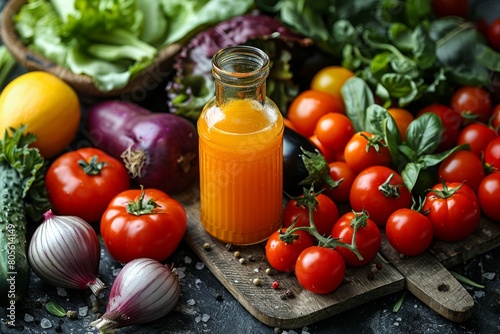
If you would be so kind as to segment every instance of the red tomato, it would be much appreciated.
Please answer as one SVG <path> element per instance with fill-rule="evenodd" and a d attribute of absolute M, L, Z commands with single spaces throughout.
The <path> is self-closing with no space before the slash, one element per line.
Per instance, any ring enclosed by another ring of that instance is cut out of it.
<path fill-rule="evenodd" d="M 482 157 L 485 149 L 491 140 L 493 140 L 497 135 L 494 129 L 483 123 L 474 122 L 469 124 L 462 129 L 457 140 L 457 145 L 469 144 L 470 148 L 470 151 L 474 153 L 480 157 Z"/>
<path fill-rule="evenodd" d="M 270 265 L 276 270 L 282 272 L 290 272 L 294 271 L 297 258 L 304 249 L 313 246 L 313 241 L 309 233 L 303 230 L 297 230 L 293 232 L 294 237 L 292 242 L 285 242 L 279 237 L 286 232 L 287 228 L 282 228 L 282 229 L 273 233 L 267 241 L 265 248 L 266 257 Z"/>
<path fill-rule="evenodd" d="M 345 161 L 351 169 L 358 173 L 370 166 L 380 165 L 383 166 L 388 166 L 391 164 L 392 158 L 391 154 L 384 141 L 379 137 L 364 131 L 362 131 L 353 135 L 345 147 L 344 156 Z"/>
<path fill-rule="evenodd" d="M 134 259 L 143 257 L 155 259 L 161 262 L 168 258 L 175 250 L 181 242 L 187 228 L 187 220 L 186 213 L 182 205 L 162 191 L 155 189 L 132 189 L 120 193 L 113 198 L 101 219 L 100 231 L 105 246 L 112 257 L 120 263 L 126 263 Z"/>
<path fill-rule="evenodd" d="M 387 221 L 385 228 L 386 236 L 388 241 L 393 248 L 401 254 L 408 256 L 415 256 L 420 254 L 429 248 L 433 238 L 433 226 L 429 219 L 426 216 L 419 212 L 408 208 L 403 208 L 393 212 Z"/>
<path fill-rule="evenodd" d="M 487 31 L 487 35 L 486 35 L 488 43 L 492 49 L 497 50 L 495 51 L 500 51 L 500 18 L 496 18 L 489 26 Z"/>
<path fill-rule="evenodd" d="M 452 109 L 442 104 L 434 104 L 421 109 L 417 114 L 417 118 L 423 114 L 427 112 L 431 112 L 437 115 L 441 120 L 444 130 L 440 143 L 435 152 L 441 152 L 453 148 L 456 144 L 462 124 L 462 120 L 461 116 Z"/>
<path fill-rule="evenodd" d="M 494 167 L 492 168 L 496 171 L 500 171 L 500 137 L 497 137 L 491 141 L 488 145 L 485 150 L 484 158 L 484 162 L 489 166 Z"/>
<path fill-rule="evenodd" d="M 455 182 L 460 183 L 464 181 L 476 194 L 480 184 L 485 175 L 485 173 L 481 159 L 474 152 L 463 150 L 457 150 L 440 163 L 438 169 L 438 178 L 443 179 L 448 182 Z"/>
<path fill-rule="evenodd" d="M 315 197 L 318 202 L 313 213 L 313 218 L 316 228 L 321 235 L 325 236 L 329 236 L 332 228 L 339 216 L 339 212 L 335 203 L 327 196 L 321 193 Z M 307 207 L 303 205 L 298 205 L 296 200 L 292 199 L 287 204 L 284 211 L 284 218 L 283 227 L 289 227 L 296 220 L 295 227 L 304 226 L 310 226 L 309 217 L 309 211 Z"/>
<path fill-rule="evenodd" d="M 291 103 L 287 112 L 287 118 L 292 124 L 296 131 L 306 137 L 313 136 L 317 121 L 324 115 L 330 112 L 344 113 L 343 104 L 338 99 L 331 95 L 320 91 L 306 90 L 299 94 Z"/>
<path fill-rule="evenodd" d="M 312 135 L 314 136 L 309 137 L 309 139 L 319 150 L 324 157 L 327 162 L 337 161 L 337 152 L 329 150 L 328 148 L 324 146 L 322 142 L 320 142 L 316 135 Z"/>
<path fill-rule="evenodd" d="M 356 246 L 358 250 L 363 258 L 363 260 L 358 259 L 357 255 L 349 249 L 341 246 L 336 247 L 336 249 L 343 258 L 346 264 L 350 266 L 362 266 L 372 261 L 376 256 L 380 248 L 382 237 L 378 226 L 370 219 L 366 217 L 361 217 L 352 211 L 345 214 L 339 218 L 333 227 L 331 234 L 332 238 L 337 238 L 342 242 L 349 244 L 352 242 L 354 228 L 351 225 L 353 220 L 358 219 L 365 219 L 366 225 L 358 228 L 356 234 Z"/>
<path fill-rule="evenodd" d="M 500 221 L 500 207 L 499 203 L 500 193 L 500 173 L 493 173 L 486 176 L 483 180 L 479 187 L 478 194 L 479 203 L 483 213 L 492 220 L 496 221 Z"/>
<path fill-rule="evenodd" d="M 336 151 L 344 150 L 345 146 L 354 134 L 354 127 L 350 119 L 346 115 L 338 113 L 327 113 L 320 118 L 316 124 L 315 133 L 319 141 L 330 151 Z"/>
<path fill-rule="evenodd" d="M 300 284 L 303 288 L 317 294 L 327 294 L 337 289 L 343 281 L 345 274 L 345 263 L 341 255 L 334 249 L 317 246 L 312 246 L 304 250 L 297 259 L 295 270 L 296 277 Z"/>
<path fill-rule="evenodd" d="M 432 5 L 432 9 L 434 13 L 437 17 L 454 16 L 460 16 L 458 17 L 468 18 L 469 12 L 469 0 L 432 0 L 431 5 Z"/>
<path fill-rule="evenodd" d="M 447 181 L 443 187 L 442 183 L 436 185 L 427 193 L 425 202 L 421 211 L 426 213 L 426 215 L 433 225 L 433 234 L 436 239 L 447 241 L 455 241 L 460 240 L 468 236 L 478 227 L 481 216 L 479 201 L 473 190 L 465 184 L 454 182 L 449 183 Z"/>
<path fill-rule="evenodd" d="M 350 204 L 352 209 L 359 212 L 365 210 L 367 211 L 371 219 L 379 226 L 384 226 L 389 216 L 396 210 L 402 208 L 410 208 L 412 204 L 412 198 L 400 175 L 395 171 L 390 168 L 383 166 L 373 166 L 364 170 L 358 174 L 352 185 L 350 193 Z"/>
<path fill-rule="evenodd" d="M 45 180 L 49 198 L 54 213 L 61 215 L 72 215 L 77 216 L 91 223 L 98 222 L 112 198 L 119 193 L 130 188 L 130 178 L 126 169 L 120 161 L 110 156 L 101 150 L 94 148 L 82 148 L 77 150 L 68 152 L 56 158 L 47 171 Z"/>
<path fill-rule="evenodd" d="M 490 119 L 490 123 L 491 127 L 497 131 L 497 132 L 500 131 L 500 103 L 496 105 L 496 106 L 493 110 L 493 111 L 492 115 Z"/>
<path fill-rule="evenodd" d="M 451 102 L 451 106 L 453 110 L 461 115 L 466 121 L 475 120 L 485 123 L 487 123 L 492 113 L 492 99 L 490 94 L 486 89 L 479 87 L 465 86 L 460 88 L 452 95 Z"/>
<path fill-rule="evenodd" d="M 332 179 L 336 181 L 343 180 L 338 187 L 331 189 L 326 187 L 324 193 L 329 197 L 335 202 L 349 202 L 349 195 L 352 184 L 357 175 L 345 162 L 341 161 L 330 162 L 329 166 L 330 170 L 329 174 Z"/>

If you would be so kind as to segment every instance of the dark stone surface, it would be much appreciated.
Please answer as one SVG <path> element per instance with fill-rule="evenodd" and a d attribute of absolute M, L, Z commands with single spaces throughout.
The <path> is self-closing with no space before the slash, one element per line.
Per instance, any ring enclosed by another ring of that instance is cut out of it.
<path fill-rule="evenodd" d="M 452 269 L 486 287 L 482 289 L 465 286 L 476 302 L 472 318 L 463 323 L 453 323 L 440 316 L 409 293 L 405 295 L 401 309 L 395 314 L 392 309 L 404 292 L 400 292 L 368 303 L 304 328 L 295 329 L 296 333 L 415 333 L 499 333 L 500 327 L 500 247 Z M 202 263 L 184 241 L 179 248 L 166 262 L 173 264 L 181 273 L 181 299 L 173 311 L 163 318 L 150 324 L 127 327 L 118 330 L 116 334 L 186 333 L 272 333 L 276 330 L 261 323 L 245 310 Z M 32 278 L 29 295 L 26 301 L 15 306 L 16 327 L 12 329 L 6 325 L 6 309 L 0 309 L 0 332 L 7 334 L 38 333 L 58 333 L 56 326 L 60 325 L 60 333 L 97 333 L 97 331 L 88 327 L 88 323 L 97 317 L 91 310 L 90 291 L 65 290 L 68 296 L 60 296 L 56 288 L 45 283 L 32 274 Z M 67 309 L 77 310 L 88 305 L 88 315 L 74 320 L 56 317 L 47 312 L 44 306 L 47 301 L 54 301 Z M 121 267 L 103 250 L 100 272 L 103 281 L 108 284 L 114 280 L 113 269 Z M 44 330 L 39 324 L 44 317 L 52 322 L 52 327 Z M 107 294 L 101 301 L 99 312 L 104 312 Z M 24 320 L 26 313 L 35 318 L 30 323 Z M 289 329 L 287 333 L 295 333 Z M 495 276 L 488 280 L 489 275 Z"/>

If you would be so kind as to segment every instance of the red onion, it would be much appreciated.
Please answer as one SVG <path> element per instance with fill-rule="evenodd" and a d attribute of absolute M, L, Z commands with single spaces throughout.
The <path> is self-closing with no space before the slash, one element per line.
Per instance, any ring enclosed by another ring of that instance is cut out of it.
<path fill-rule="evenodd" d="M 100 318 L 92 322 L 91 325 L 100 330 L 101 334 L 111 332 L 115 328 L 150 322 L 164 316 L 174 308 L 180 297 L 180 285 L 177 277 L 168 267 L 153 259 L 147 258 L 140 258 L 128 262 L 122 269 L 118 275 L 111 289 L 107 306 L 106 311 Z"/>
<path fill-rule="evenodd" d="M 96 296 L 104 287 L 103 282 L 97 277 L 99 268 L 100 254 L 100 244 L 96 233 L 92 226 L 84 220 L 75 216 L 57 216 L 50 210 L 44 214 L 45 221 L 34 231 L 28 250 L 28 259 L 31 267 L 38 276 L 49 283 L 58 287 L 83 290 L 89 287 Z"/>

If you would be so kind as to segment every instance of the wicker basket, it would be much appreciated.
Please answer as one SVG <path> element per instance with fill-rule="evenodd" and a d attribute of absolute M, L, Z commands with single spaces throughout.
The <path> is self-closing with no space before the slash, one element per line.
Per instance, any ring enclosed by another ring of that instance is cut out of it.
<path fill-rule="evenodd" d="M 104 98 L 117 97 L 121 95 L 132 94 L 135 92 L 140 95 L 149 90 L 155 85 L 159 84 L 159 80 L 164 79 L 171 68 L 174 56 L 182 49 L 182 44 L 174 44 L 167 46 L 160 50 L 156 59 L 151 65 L 132 78 L 132 80 L 124 87 L 120 89 L 109 91 L 102 91 L 97 88 L 90 77 L 85 75 L 78 75 L 46 58 L 28 49 L 20 40 L 16 32 L 13 21 L 13 17 L 26 2 L 26 0 L 9 0 L 5 6 L 1 18 L 1 35 L 4 45 L 7 47 L 19 64 L 28 70 L 40 70 L 52 73 L 65 81 L 73 87 L 78 93 L 91 98 Z"/>

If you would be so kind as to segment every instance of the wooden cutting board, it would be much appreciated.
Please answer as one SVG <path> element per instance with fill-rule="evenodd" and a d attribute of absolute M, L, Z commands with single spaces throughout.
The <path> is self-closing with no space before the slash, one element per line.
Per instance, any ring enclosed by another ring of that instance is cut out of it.
<path fill-rule="evenodd" d="M 475 234 L 463 241 L 455 243 L 436 242 L 430 251 L 420 256 L 409 258 L 401 258 L 384 239 L 381 253 L 391 264 L 382 263 L 382 269 L 375 274 L 373 278 L 369 277 L 369 265 L 358 268 L 347 268 L 346 279 L 336 291 L 327 295 L 317 295 L 301 288 L 293 274 L 280 273 L 266 274 L 266 270 L 269 266 L 265 258 L 264 243 L 256 245 L 240 247 L 234 246 L 228 250 L 227 245 L 216 240 L 206 233 L 199 220 L 199 190 L 196 186 L 175 197 L 184 205 L 188 218 L 188 229 L 186 233 L 185 240 L 208 268 L 249 313 L 262 322 L 270 326 L 288 329 L 303 327 L 340 313 L 372 300 L 400 291 L 406 288 L 431 308 L 448 319 L 458 322 L 466 320 L 471 316 L 474 303 L 471 296 L 446 268 L 476 256 L 499 245 L 500 241 L 500 224 L 494 224 L 483 218 L 480 228 Z M 235 250 L 247 261 L 243 265 L 234 255 Z M 273 289 L 271 285 L 275 281 L 279 282 L 279 289 Z M 256 277 L 262 282 L 257 287 L 253 282 Z M 293 294 L 292 298 L 284 297 L 287 290 Z M 211 245 L 209 250 L 205 249 L 205 244 Z M 381 263 L 380 258 L 373 261 Z"/>

